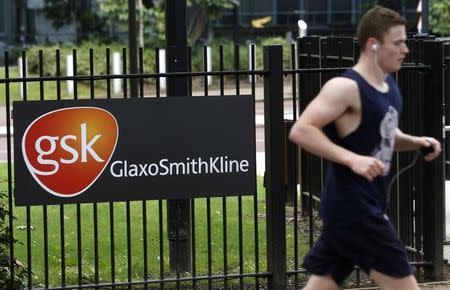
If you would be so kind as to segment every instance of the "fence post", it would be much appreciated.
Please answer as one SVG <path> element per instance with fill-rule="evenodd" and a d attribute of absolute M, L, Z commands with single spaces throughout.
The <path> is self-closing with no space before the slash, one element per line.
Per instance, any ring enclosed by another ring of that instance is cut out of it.
<path fill-rule="evenodd" d="M 264 78 L 265 145 L 265 164 L 266 168 L 265 177 L 266 198 L 267 246 L 267 264 L 268 272 L 272 275 L 269 279 L 269 290 L 282 290 L 287 288 L 286 258 L 285 197 L 286 199 L 284 173 L 285 170 L 283 162 L 284 158 L 283 133 L 284 128 L 283 119 L 283 67 L 282 46 L 264 46 L 264 70 L 269 72 Z"/>
<path fill-rule="evenodd" d="M 170 271 L 178 275 L 184 272 L 190 272 L 192 268 L 191 211 L 191 204 L 189 199 L 167 200 L 167 216 L 169 247 Z M 188 51 L 187 46 L 187 32 L 186 30 L 187 0 L 166 0 L 165 4 L 166 52 L 166 66 L 167 72 L 188 72 L 188 67 L 187 56 Z M 188 77 L 167 77 L 167 97 L 182 96 L 187 97 L 189 92 L 188 87 Z"/>
<path fill-rule="evenodd" d="M 423 238 L 424 260 L 433 262 L 433 267 L 425 269 L 425 277 L 437 281 L 442 280 L 443 276 L 443 243 L 444 239 L 443 232 L 443 221 L 445 202 L 444 195 L 445 191 L 444 168 L 444 154 L 441 154 L 439 157 L 431 162 L 424 162 L 423 179 L 424 192 L 423 225 L 426 230 Z M 430 91 L 426 96 L 423 109 L 424 134 L 436 138 L 442 143 L 443 141 L 443 116 L 444 112 L 443 103 L 443 89 L 444 85 L 443 80 L 443 66 L 444 62 L 443 53 L 443 45 L 441 41 L 431 40 L 424 40 L 423 45 L 424 65 L 431 65 L 431 72 L 426 74 L 425 79 L 425 88 Z"/>
<path fill-rule="evenodd" d="M 450 71 L 449 73 L 450 65 L 450 43 L 446 43 L 444 46 L 444 56 L 445 64 L 447 68 L 444 75 L 445 79 L 444 84 L 445 99 L 444 99 L 446 104 L 445 109 L 446 109 L 445 114 L 445 118 L 446 122 L 445 125 L 448 125 L 450 120 Z M 445 177 L 446 179 L 450 179 L 450 166 L 446 161 L 445 165 L 445 172 L 446 176 Z M 450 158 L 450 147 L 448 143 L 449 142 L 446 142 L 445 151 L 445 156 Z M 450 134 L 446 130 L 445 138 L 447 141 L 447 137 L 448 135 L 450 139 Z M 446 237 L 446 235 L 444 232 L 444 237 Z M 447 161 L 448 158 L 444 158 Z"/>

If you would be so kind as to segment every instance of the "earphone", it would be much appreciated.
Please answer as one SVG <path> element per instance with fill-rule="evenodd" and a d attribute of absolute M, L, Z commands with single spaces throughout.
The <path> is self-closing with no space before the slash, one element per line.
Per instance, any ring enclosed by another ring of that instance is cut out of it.
<path fill-rule="evenodd" d="M 375 52 L 378 50 L 378 46 L 375 42 L 373 45 L 372 43 L 371 49 L 374 53 Z"/>
<path fill-rule="evenodd" d="M 434 152 L 435 149 L 433 144 L 427 137 L 427 141 L 429 144 L 428 148 L 423 146 L 419 148 L 419 149 L 416 153 L 411 163 L 403 168 L 399 171 L 397 173 L 393 178 L 389 181 L 387 189 L 387 200 L 388 204 L 390 202 L 391 190 L 393 184 L 398 177 L 407 170 L 413 167 L 421 154 L 424 156 Z"/>

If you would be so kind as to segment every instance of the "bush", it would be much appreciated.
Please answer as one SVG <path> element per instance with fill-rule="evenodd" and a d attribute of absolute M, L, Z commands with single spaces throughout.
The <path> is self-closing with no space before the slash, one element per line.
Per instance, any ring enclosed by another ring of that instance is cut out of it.
<path fill-rule="evenodd" d="M 214 72 L 219 70 L 219 62 L 220 58 L 219 47 L 223 46 L 223 60 L 224 70 L 234 70 L 235 66 L 235 44 L 228 39 L 217 39 L 210 45 L 212 48 L 212 64 Z M 256 50 L 256 56 L 255 65 L 256 69 L 263 69 L 263 47 L 267 45 L 283 45 L 283 62 L 284 68 L 290 68 L 290 63 L 291 45 L 287 40 L 281 37 L 270 37 L 266 38 L 260 38 L 255 40 Z M 245 45 L 239 45 L 239 65 L 241 70 L 246 70 L 249 66 L 249 47 Z M 193 70 L 203 70 L 203 49 L 197 47 L 193 52 Z"/>
<path fill-rule="evenodd" d="M 26 269 L 23 266 L 18 260 L 14 259 L 14 277 L 11 277 L 11 271 L 10 256 L 6 253 L 10 252 L 9 246 L 10 238 L 10 231 L 9 227 L 5 225 L 10 212 L 6 208 L 6 206 L 3 201 L 6 200 L 6 194 L 0 192 L 0 289 L 10 289 L 11 281 L 14 289 L 20 289 L 26 286 L 25 282 L 27 275 Z"/>
<path fill-rule="evenodd" d="M 77 75 L 90 75 L 90 49 L 93 49 L 94 75 L 106 75 L 106 49 L 110 48 L 110 68 L 112 74 L 112 64 L 113 52 L 119 52 L 123 60 L 122 50 L 127 45 L 116 43 L 101 43 L 94 41 L 87 41 L 77 46 L 68 44 L 60 45 L 41 45 L 32 47 L 27 50 L 28 66 L 28 73 L 32 75 L 39 75 L 39 51 L 43 50 L 43 76 L 56 76 L 56 52 L 59 48 L 60 54 L 60 65 L 61 75 L 66 75 L 66 57 L 73 54 L 73 49 L 76 48 L 77 60 Z M 228 39 L 223 38 L 219 38 L 209 45 L 212 47 L 212 67 L 213 71 L 220 71 L 220 57 L 219 50 L 221 45 L 223 48 L 223 69 L 226 71 L 234 70 L 236 65 L 235 60 L 236 48 L 234 43 Z M 271 37 L 267 38 L 260 38 L 255 40 L 256 48 L 256 69 L 263 69 L 263 46 L 268 45 L 283 45 L 283 56 L 284 68 L 290 68 L 291 45 L 283 37 Z M 143 51 L 143 67 L 145 73 L 152 73 L 156 71 L 156 48 L 145 48 Z M 200 46 L 191 49 L 192 53 L 191 57 L 192 71 L 204 71 L 204 48 Z M 247 70 L 249 67 L 249 48 L 245 45 L 238 46 L 239 60 L 239 66 L 240 70 Z M 106 82 L 102 81 L 95 81 L 95 87 L 105 87 Z M 153 84 L 156 80 L 147 78 L 144 82 Z M 126 57 L 127 64 L 129 73 L 129 64 L 128 57 Z M 160 59 L 160 62 L 166 60 Z"/>

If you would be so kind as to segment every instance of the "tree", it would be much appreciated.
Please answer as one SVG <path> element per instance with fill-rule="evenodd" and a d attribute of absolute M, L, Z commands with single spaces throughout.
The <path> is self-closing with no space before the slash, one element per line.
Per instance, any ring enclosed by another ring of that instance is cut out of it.
<path fill-rule="evenodd" d="M 188 5 L 193 6 L 194 10 L 192 16 L 192 18 L 188 27 L 188 35 L 190 44 L 194 45 L 203 32 L 209 20 L 215 20 L 221 17 L 225 9 L 231 9 L 235 5 L 239 5 L 239 2 L 236 0 L 188 0 Z"/>
<path fill-rule="evenodd" d="M 101 35 L 104 30 L 104 26 L 101 20 L 91 9 L 91 0 L 45 0 L 45 6 L 44 10 L 46 17 L 52 21 L 53 26 L 57 29 L 69 24 L 75 23 L 76 27 L 76 33 L 77 43 L 92 37 Z"/>
<path fill-rule="evenodd" d="M 164 12 L 162 8 L 162 4 L 158 1 L 154 1 L 150 4 L 149 1 L 137 0 L 137 10 L 139 46 L 143 47 L 145 45 L 159 46 L 163 44 L 164 40 Z M 99 4 L 99 16 L 104 19 L 110 26 L 120 30 L 127 31 L 128 29 L 128 0 L 96 0 Z"/>
<path fill-rule="evenodd" d="M 446 0 L 432 0 L 434 1 L 429 1 L 430 5 L 429 22 L 430 29 L 433 33 L 437 34 L 441 34 L 443 36 L 450 36 L 450 1 Z"/>

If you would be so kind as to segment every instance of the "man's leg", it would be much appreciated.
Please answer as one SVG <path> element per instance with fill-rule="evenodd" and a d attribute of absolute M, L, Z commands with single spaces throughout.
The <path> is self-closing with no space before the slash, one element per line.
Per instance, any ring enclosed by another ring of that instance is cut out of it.
<path fill-rule="evenodd" d="M 336 283 L 331 277 L 330 275 L 322 276 L 320 276 L 312 274 L 309 279 L 306 286 L 302 289 L 305 290 L 339 290 L 339 287 Z"/>
<path fill-rule="evenodd" d="M 419 290 L 415 277 L 412 275 L 402 278 L 397 278 L 383 274 L 377 271 L 372 269 L 370 272 L 370 276 L 378 286 L 379 286 L 384 290 Z"/>

